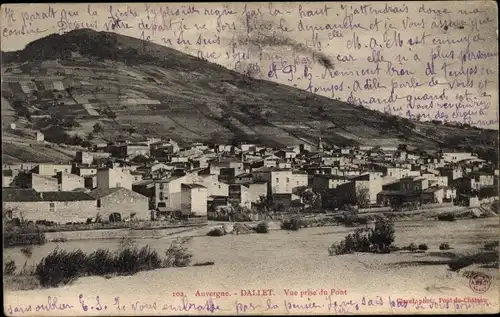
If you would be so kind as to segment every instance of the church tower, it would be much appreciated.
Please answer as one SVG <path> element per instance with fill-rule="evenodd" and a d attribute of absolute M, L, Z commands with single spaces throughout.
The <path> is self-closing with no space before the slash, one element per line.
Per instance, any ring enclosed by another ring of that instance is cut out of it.
<path fill-rule="evenodd" d="M 319 152 L 323 152 L 323 148 L 322 139 L 320 135 L 318 139 L 317 150 Z"/>

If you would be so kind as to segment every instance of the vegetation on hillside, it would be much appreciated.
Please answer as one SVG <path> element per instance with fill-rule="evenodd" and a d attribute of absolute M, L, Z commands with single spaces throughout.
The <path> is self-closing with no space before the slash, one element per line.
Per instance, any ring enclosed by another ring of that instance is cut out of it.
<path fill-rule="evenodd" d="M 140 75 L 134 78 L 134 88 L 127 86 L 130 81 L 126 80 L 115 81 L 119 87 L 116 91 L 124 92 L 137 88 L 139 93 L 160 101 L 160 105 L 147 106 L 159 118 L 163 117 L 173 125 L 159 124 L 140 120 L 146 110 L 139 114 L 124 104 L 114 108 L 102 105 L 95 110 L 107 119 L 93 128 L 93 135 L 76 138 L 65 137 L 63 131 L 77 129 L 76 124 L 89 118 L 77 117 L 53 125 L 57 128 L 46 126 L 48 139 L 63 143 L 85 145 L 98 134 L 101 139 L 107 131 L 115 132 L 124 129 L 129 135 L 144 134 L 147 127 L 148 137 L 152 134 L 192 141 L 222 141 L 228 142 L 232 139 L 247 140 L 274 146 L 283 144 L 283 138 L 275 131 L 280 131 L 296 142 L 302 139 L 315 141 L 319 133 L 323 133 L 325 142 L 341 145 L 356 143 L 355 139 L 345 138 L 345 133 L 363 138 L 395 139 L 422 147 L 435 149 L 465 147 L 496 163 L 498 144 L 496 132 L 478 129 L 462 124 L 423 123 L 378 112 L 268 81 L 258 80 L 164 46 L 113 33 L 80 29 L 62 35 L 53 34 L 29 43 L 23 51 L 2 53 L 3 64 L 25 62 L 40 66 L 41 61 L 61 59 L 63 69 L 66 64 L 77 63 L 71 54 L 77 52 L 86 60 L 85 65 L 103 70 L 120 68 Z M 12 101 L 17 115 L 31 120 L 34 111 L 28 104 L 13 97 L 5 96 Z M 299 118 L 305 118 L 309 121 L 322 123 L 312 125 L 310 130 L 275 126 L 275 122 L 294 123 Z M 99 89 L 108 84 L 110 79 L 100 74 L 95 76 L 92 88 Z M 74 98 L 81 92 L 70 87 L 65 93 Z M 216 105 L 225 115 L 218 116 L 210 109 Z M 168 88 L 159 90 L 149 88 L 153 82 Z M 122 120 L 121 116 L 136 116 L 135 122 Z M 78 79 L 78 72 L 66 76 L 71 79 Z M 269 127 L 271 132 L 262 132 L 261 126 Z M 48 110 L 42 107 L 36 111 L 46 114 Z M 327 131 L 322 131 L 324 124 L 332 125 Z M 205 121 L 196 126 L 189 124 L 193 122 Z M 114 135 L 106 135 L 105 139 L 113 139 Z M 132 123 L 134 130 L 126 130 Z M 158 75 L 167 71 L 169 76 Z M 141 64 L 140 70 L 134 67 Z M 256 133 L 249 133 L 249 128 Z"/>

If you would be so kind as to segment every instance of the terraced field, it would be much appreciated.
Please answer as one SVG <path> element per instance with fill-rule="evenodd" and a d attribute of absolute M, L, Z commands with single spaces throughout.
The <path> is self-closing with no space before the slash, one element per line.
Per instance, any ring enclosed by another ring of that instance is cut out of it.
<path fill-rule="evenodd" d="M 130 128 L 134 126 L 137 136 L 153 136 L 177 139 L 180 143 L 214 140 L 229 142 L 234 138 L 245 138 L 269 145 L 289 145 L 307 142 L 314 144 L 320 134 L 326 142 L 338 144 L 369 144 L 373 138 L 380 144 L 394 146 L 403 142 L 425 148 L 438 148 L 449 135 L 459 135 L 466 139 L 465 145 L 489 144 L 490 148 L 498 149 L 496 131 L 488 131 L 439 126 L 428 123 L 416 123 L 303 91 L 298 89 L 248 77 L 230 70 L 169 48 L 113 33 L 78 30 L 62 35 L 52 35 L 30 43 L 23 51 L 2 53 L 5 72 L 2 80 L 2 126 L 14 122 L 24 129 L 48 129 L 47 122 L 36 118 L 44 117 L 71 117 L 77 123 L 70 128 L 84 136 L 90 133 L 94 124 L 99 121 L 104 131 L 93 135 L 93 143 L 111 140 L 127 135 Z M 68 57 L 67 51 L 79 52 L 81 57 Z M 14 158 L 19 155 L 17 150 L 3 154 Z"/>

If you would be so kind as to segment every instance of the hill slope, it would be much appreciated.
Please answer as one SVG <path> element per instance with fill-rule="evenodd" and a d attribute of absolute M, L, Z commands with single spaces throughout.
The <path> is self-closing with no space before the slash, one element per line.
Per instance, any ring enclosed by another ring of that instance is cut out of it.
<path fill-rule="evenodd" d="M 113 33 L 88 30 L 76 30 L 63 35 L 54 34 L 32 42 L 22 51 L 2 53 L 2 94 L 12 109 L 4 115 L 2 110 L 3 133 L 8 135 L 7 122 L 17 122 L 21 128 L 43 130 L 49 140 L 61 141 L 60 131 L 63 125 L 68 132 L 88 137 L 98 122 L 97 128 L 89 139 L 95 143 L 126 137 L 139 139 L 148 136 L 170 137 L 181 142 L 249 140 L 269 145 L 290 145 L 307 142 L 313 145 L 321 134 L 326 142 L 339 145 L 346 144 L 395 145 L 403 142 L 425 148 L 437 148 L 441 146 L 480 146 L 489 151 L 499 148 L 495 131 L 445 126 L 438 124 L 414 122 L 313 94 L 301 90 L 267 81 L 257 80 L 197 58 L 166 47 Z M 24 116 L 30 119 L 24 126 L 19 120 Z M 16 153 L 3 153 L 12 156 Z"/>

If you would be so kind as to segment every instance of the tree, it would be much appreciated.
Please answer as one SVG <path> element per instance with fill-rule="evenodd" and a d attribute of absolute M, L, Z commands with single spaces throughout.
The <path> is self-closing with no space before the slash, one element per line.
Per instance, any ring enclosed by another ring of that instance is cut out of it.
<path fill-rule="evenodd" d="M 369 189 L 366 187 L 356 187 L 356 194 L 355 192 L 356 200 L 357 204 L 361 207 L 367 206 L 369 204 L 370 200 L 369 193 Z"/>
<path fill-rule="evenodd" d="M 95 133 L 99 133 L 103 132 L 103 126 L 102 128 L 101 124 L 97 123 L 95 124 L 94 124 L 93 128 L 93 132 Z"/>
<path fill-rule="evenodd" d="M 394 224 L 392 220 L 384 218 L 380 218 L 375 222 L 375 227 L 370 237 L 370 241 L 372 244 L 377 246 L 379 250 L 384 250 L 388 248 L 393 243 L 395 239 L 395 235 Z"/>
<path fill-rule="evenodd" d="M 254 208 L 259 212 L 264 213 L 268 213 L 272 206 L 272 203 L 270 198 L 263 195 L 260 195 L 258 201 L 253 203 Z"/>
<path fill-rule="evenodd" d="M 313 191 L 306 186 L 302 186 L 296 189 L 296 193 L 301 199 L 304 204 L 313 208 L 317 209 L 321 208 L 321 195 L 318 193 L 313 192 Z"/>
<path fill-rule="evenodd" d="M 146 164 L 152 161 L 151 159 L 143 155 L 137 155 L 131 159 L 131 162 L 138 163 Z"/>
<path fill-rule="evenodd" d="M 136 132 L 136 128 L 134 127 L 130 127 L 126 129 L 128 130 L 127 131 L 129 134 L 130 135 L 134 134 Z"/>

